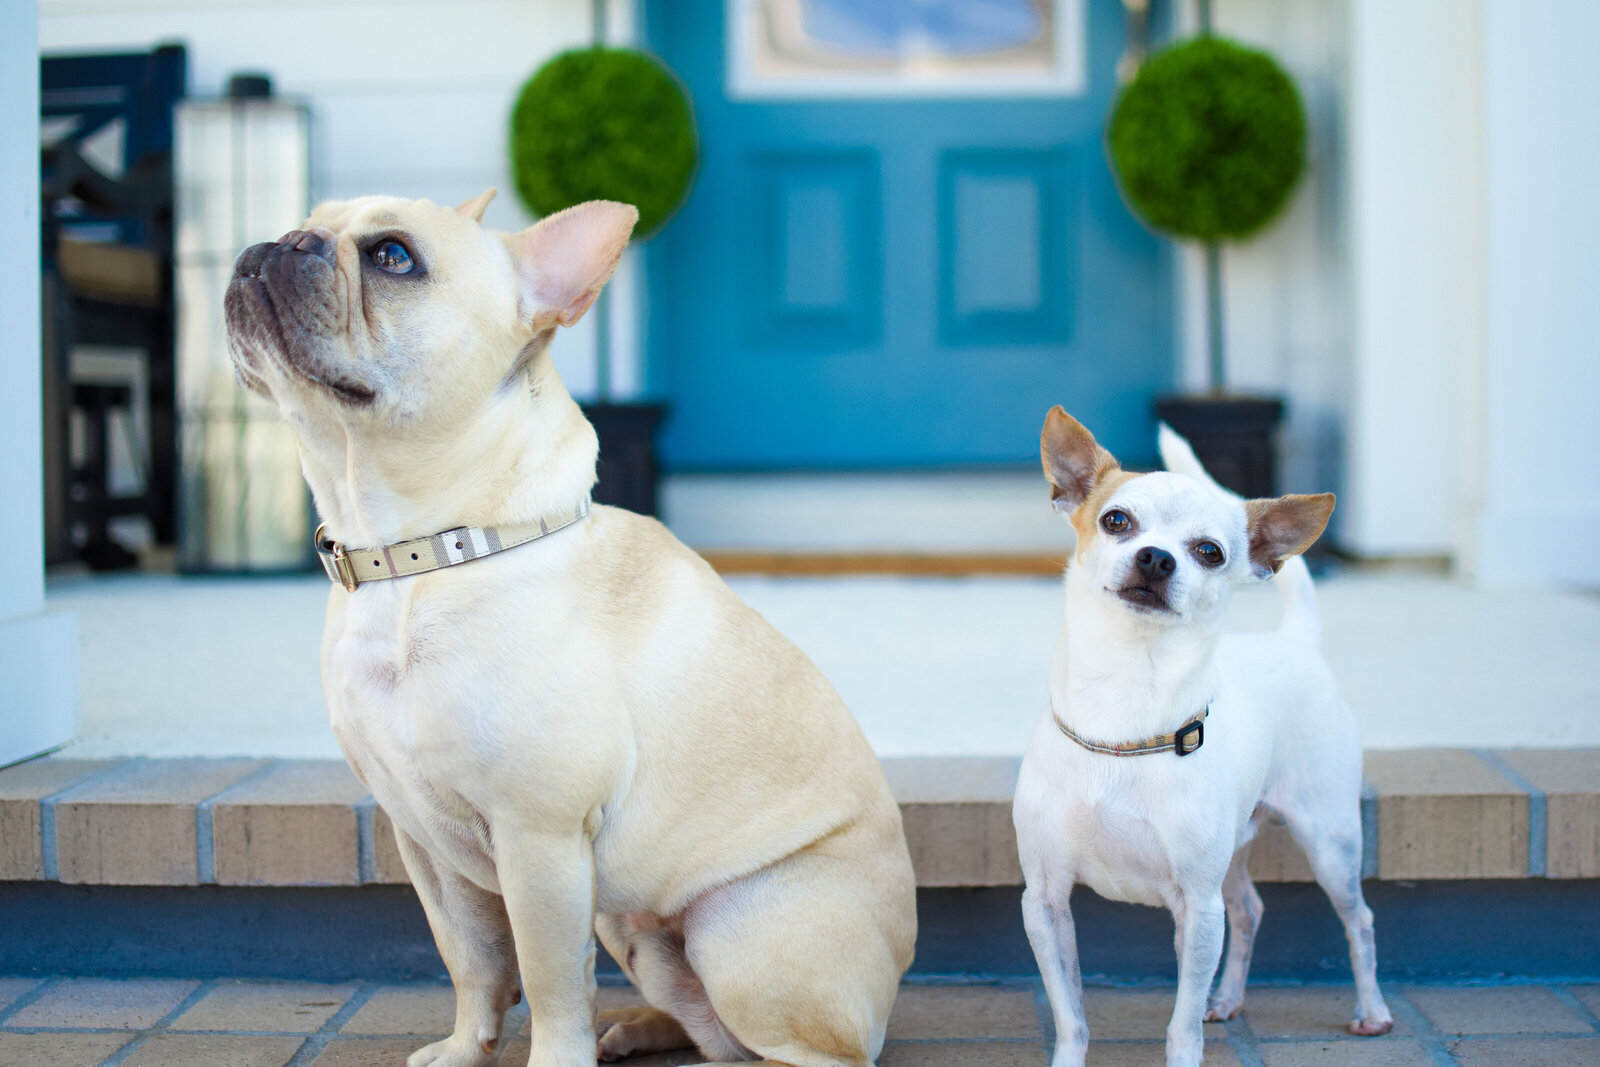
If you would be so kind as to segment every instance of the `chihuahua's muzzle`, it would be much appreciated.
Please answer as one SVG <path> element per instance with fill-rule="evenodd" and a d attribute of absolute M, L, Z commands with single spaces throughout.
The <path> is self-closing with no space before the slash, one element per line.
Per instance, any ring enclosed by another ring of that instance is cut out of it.
<path fill-rule="evenodd" d="M 1128 603 L 1138 607 L 1157 609 L 1165 609 L 1169 607 L 1166 591 L 1169 580 L 1176 569 L 1176 559 L 1169 551 L 1153 546 L 1144 546 L 1135 554 L 1133 570 L 1136 576 L 1131 576 L 1131 581 L 1119 590 L 1119 596 Z"/>
<path fill-rule="evenodd" d="M 244 385 L 265 394 L 271 365 L 306 382 L 320 386 L 348 404 L 371 404 L 375 392 L 329 353 L 340 344 L 344 317 L 336 268 L 336 246 L 332 234 L 317 230 L 294 230 L 274 242 L 252 245 L 239 255 L 224 300 L 226 322 L 236 369 Z"/>

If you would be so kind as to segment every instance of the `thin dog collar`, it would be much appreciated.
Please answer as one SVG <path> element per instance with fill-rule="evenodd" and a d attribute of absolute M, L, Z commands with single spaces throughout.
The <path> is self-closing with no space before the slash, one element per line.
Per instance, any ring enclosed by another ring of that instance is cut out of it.
<path fill-rule="evenodd" d="M 339 542 L 325 538 L 325 523 L 318 526 L 314 534 L 314 542 L 320 560 L 329 578 L 351 592 L 366 583 L 430 572 L 484 557 L 545 537 L 577 522 L 590 512 L 590 502 L 587 498 L 577 509 L 529 524 L 495 527 L 459 527 L 432 535 L 371 549 L 348 549 Z"/>
<path fill-rule="evenodd" d="M 1204 743 L 1204 722 L 1210 711 L 1209 704 L 1172 733 L 1160 734 L 1137 741 L 1111 745 L 1088 740 L 1075 733 L 1061 721 L 1052 704 L 1051 713 L 1056 725 L 1064 735 L 1085 749 L 1094 752 L 1121 757 L 1147 755 L 1171 751 L 1182 757 L 1197 751 Z"/>

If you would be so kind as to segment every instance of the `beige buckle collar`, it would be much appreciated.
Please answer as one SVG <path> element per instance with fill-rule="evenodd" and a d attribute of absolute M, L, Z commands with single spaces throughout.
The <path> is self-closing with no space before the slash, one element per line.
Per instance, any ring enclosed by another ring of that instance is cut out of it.
<path fill-rule="evenodd" d="M 313 538 L 319 558 L 330 580 L 353 592 L 362 584 L 434 571 L 497 553 L 541 538 L 570 526 L 589 514 L 591 503 L 586 499 L 576 510 L 528 524 L 494 527 L 459 527 L 428 536 L 371 549 L 349 549 L 338 542 L 325 538 L 325 523 L 318 526 Z"/>
<path fill-rule="evenodd" d="M 1056 725 L 1065 736 L 1089 751 L 1116 756 L 1139 756 L 1171 751 L 1182 757 L 1197 751 L 1204 743 L 1204 722 L 1210 711 L 1209 704 L 1172 733 L 1160 734 L 1137 741 L 1110 745 L 1085 739 L 1067 727 L 1056 713 L 1052 704 L 1051 713 Z"/>

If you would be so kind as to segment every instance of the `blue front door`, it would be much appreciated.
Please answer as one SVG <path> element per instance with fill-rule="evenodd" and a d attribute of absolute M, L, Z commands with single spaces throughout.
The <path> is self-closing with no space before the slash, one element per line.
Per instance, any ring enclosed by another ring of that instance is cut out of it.
<path fill-rule="evenodd" d="M 1125 33 L 1120 3 L 1085 0 L 1086 80 L 1082 93 L 998 96 L 829 95 L 804 98 L 730 97 L 726 0 L 645 0 L 647 42 L 691 92 L 701 143 L 701 168 L 684 209 L 649 245 L 648 386 L 671 405 L 662 456 L 673 469 L 858 468 L 1037 462 L 1038 432 L 1048 407 L 1063 403 L 1119 455 L 1136 461 L 1154 455 L 1150 398 L 1172 382 L 1174 306 L 1170 249 L 1133 219 L 1118 196 L 1101 144 Z"/>

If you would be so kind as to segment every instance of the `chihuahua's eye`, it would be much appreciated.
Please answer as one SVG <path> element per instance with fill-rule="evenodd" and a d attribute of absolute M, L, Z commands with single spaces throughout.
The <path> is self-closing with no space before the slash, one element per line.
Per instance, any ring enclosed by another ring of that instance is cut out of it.
<path fill-rule="evenodd" d="M 1224 554 L 1218 545 L 1210 541 L 1202 541 L 1194 546 L 1193 550 L 1198 559 L 1207 567 L 1218 567 L 1224 562 Z"/>
<path fill-rule="evenodd" d="M 403 274 L 410 272 L 414 266 L 413 258 L 404 245 L 397 241 L 387 240 L 376 246 L 371 253 L 371 259 L 375 266 L 388 273 Z"/>
<path fill-rule="evenodd" d="M 1102 528 L 1111 533 L 1121 533 L 1127 531 L 1131 524 L 1131 520 L 1127 514 L 1119 509 L 1113 509 L 1103 515 L 1101 521 Z"/>

